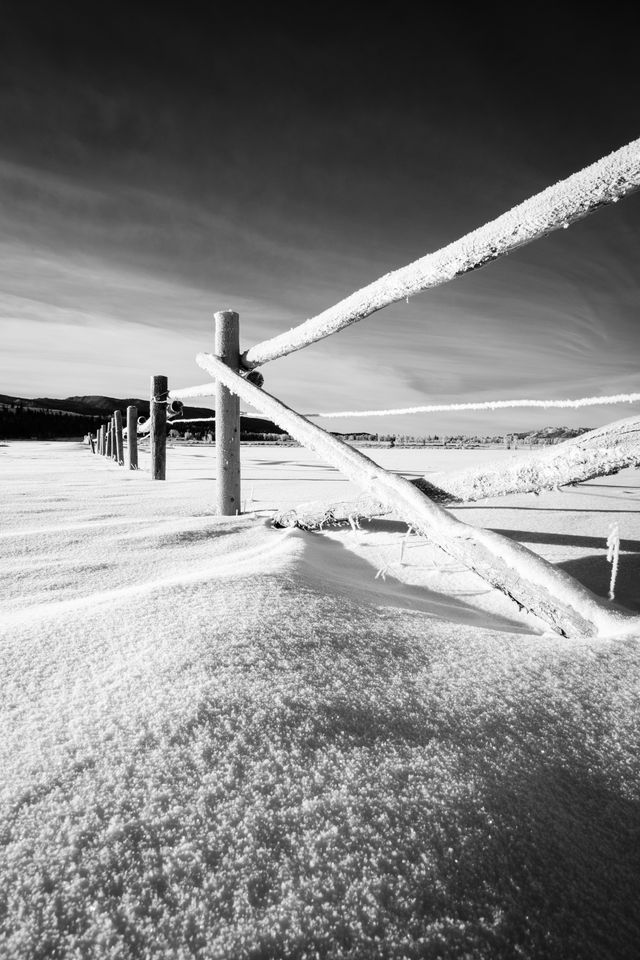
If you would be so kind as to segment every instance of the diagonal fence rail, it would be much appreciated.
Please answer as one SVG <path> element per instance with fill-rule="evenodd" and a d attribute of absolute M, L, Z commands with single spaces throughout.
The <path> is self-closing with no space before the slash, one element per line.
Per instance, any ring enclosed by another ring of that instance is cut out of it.
<path fill-rule="evenodd" d="M 196 362 L 232 392 L 271 418 L 306 448 L 312 450 L 373 497 L 453 557 L 561 634 L 570 637 L 616 634 L 631 621 L 640 624 L 637 618 L 612 610 L 570 576 L 517 543 L 490 531 L 475 528 L 459 520 L 432 501 L 407 480 L 385 470 L 361 452 L 311 422 L 269 394 L 249 383 L 213 355 L 201 353 L 196 356 Z"/>

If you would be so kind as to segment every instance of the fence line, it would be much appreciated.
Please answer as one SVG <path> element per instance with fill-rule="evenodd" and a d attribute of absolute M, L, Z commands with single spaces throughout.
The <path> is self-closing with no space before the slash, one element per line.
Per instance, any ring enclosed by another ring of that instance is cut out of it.
<path fill-rule="evenodd" d="M 97 429 L 95 439 L 90 433 L 88 437 L 93 453 L 115 460 L 121 466 L 125 466 L 132 471 L 138 469 L 137 407 L 128 405 L 126 414 L 127 422 L 127 427 L 123 427 L 122 413 L 119 409 L 114 411 L 107 424 L 103 424 Z M 124 443 L 125 436 L 127 441 L 126 449 Z"/>
<path fill-rule="evenodd" d="M 640 188 L 640 138 L 518 205 L 494 220 L 439 250 L 382 277 L 314 317 L 276 337 L 258 343 L 242 355 L 242 366 L 250 369 L 303 348 L 340 330 L 391 304 L 447 282 L 489 263 L 540 237 L 578 221 L 604 205 L 614 202 Z"/>
<path fill-rule="evenodd" d="M 150 409 L 151 477 L 164 480 L 166 476 L 166 413 L 185 397 L 216 396 L 217 511 L 225 516 L 240 512 L 240 398 L 256 408 L 305 446 L 315 452 L 447 552 L 565 636 L 610 636 L 640 622 L 639 617 L 615 611 L 568 575 L 520 545 L 493 532 L 474 528 L 451 516 L 407 480 L 383 469 L 361 453 L 260 389 L 260 374 L 250 374 L 251 368 L 309 345 L 397 301 L 476 269 L 560 227 L 566 227 L 604 205 L 616 201 L 640 187 L 640 138 L 521 204 L 495 220 L 442 249 L 377 280 L 326 311 L 279 336 L 257 344 L 239 357 L 238 314 L 229 310 L 215 313 L 215 356 L 201 352 L 195 359 L 216 382 L 169 392 L 166 376 L 152 376 Z M 584 406 L 612 402 L 631 402 L 640 395 L 628 394 L 610 398 L 584 398 L 579 401 L 489 401 L 483 404 L 432 405 L 414 410 L 422 412 L 449 409 L 487 409 L 514 406 Z M 116 454 L 115 421 L 113 417 L 107 433 L 107 455 Z M 128 439 L 137 438 L 138 429 L 128 422 Z M 363 415 L 355 412 L 321 416 Z"/>

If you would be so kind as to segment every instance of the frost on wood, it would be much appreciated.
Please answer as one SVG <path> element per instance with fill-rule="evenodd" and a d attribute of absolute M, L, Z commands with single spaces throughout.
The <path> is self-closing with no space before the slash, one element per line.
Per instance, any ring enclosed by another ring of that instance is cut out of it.
<path fill-rule="evenodd" d="M 520 545 L 489 531 L 476 529 L 456 519 L 431 501 L 407 480 L 387 472 L 357 450 L 308 421 L 273 397 L 249 383 L 212 355 L 201 353 L 196 356 L 197 363 L 244 400 L 262 411 L 302 444 L 330 463 L 367 493 L 388 507 L 422 534 L 559 633 L 566 636 L 613 635 L 638 625 L 639 619 L 611 609 L 567 574 Z"/>
<path fill-rule="evenodd" d="M 382 277 L 316 316 L 280 335 L 256 345 L 247 351 L 242 358 L 245 367 L 251 368 L 303 348 L 387 306 L 427 289 L 443 284 L 480 267 L 538 238 L 581 219 L 598 208 L 626 196 L 640 187 L 640 140 L 636 140 L 520 204 L 496 219 L 441 249 Z"/>
<path fill-rule="evenodd" d="M 521 454 L 506 462 L 502 461 L 445 473 L 434 473 L 410 481 L 434 501 L 441 504 L 471 502 L 511 494 L 536 493 L 616 473 L 627 467 L 640 464 L 640 417 L 636 416 L 618 421 L 532 454 Z M 303 529 L 316 529 L 327 524 L 347 522 L 351 516 L 363 519 L 386 515 L 389 509 L 368 495 L 350 501 L 302 503 L 294 509 L 277 513 L 274 520 L 280 527 L 297 526 Z"/>

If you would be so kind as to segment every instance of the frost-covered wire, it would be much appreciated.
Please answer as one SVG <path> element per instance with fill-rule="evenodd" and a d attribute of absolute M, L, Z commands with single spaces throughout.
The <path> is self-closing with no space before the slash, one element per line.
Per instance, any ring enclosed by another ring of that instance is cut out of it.
<path fill-rule="evenodd" d="M 613 601 L 615 598 L 615 587 L 618 570 L 620 543 L 619 527 L 617 523 L 613 523 L 609 531 L 607 542 L 607 560 L 611 565 L 611 573 L 609 591 L 609 599 Z"/>
<path fill-rule="evenodd" d="M 530 198 L 490 222 L 439 250 L 385 275 L 316 316 L 275 337 L 257 344 L 242 355 L 244 367 L 252 368 L 310 345 L 387 306 L 427 289 L 449 282 L 557 229 L 566 227 L 606 204 L 614 202 L 640 187 L 640 138 Z"/>
<path fill-rule="evenodd" d="M 174 420 L 168 421 L 168 424 L 174 425 L 175 423 L 182 424 L 194 423 L 203 422 L 215 422 L 215 417 L 206 417 L 204 418 L 178 418 Z"/>
<path fill-rule="evenodd" d="M 168 420 L 167 423 L 175 424 L 176 423 L 182 424 L 204 422 L 215 422 L 215 416 L 210 417 L 196 418 L 182 418 L 180 417 L 172 420 Z M 240 417 L 248 417 L 252 419 L 266 420 L 269 419 L 258 414 L 242 412 L 240 412 Z"/>
<path fill-rule="evenodd" d="M 309 413 L 304 416 L 319 418 L 341 418 L 361 416 L 386 416 L 451 411 L 478 410 L 494 410 L 521 407 L 542 408 L 576 408 L 624 403 L 633 403 L 640 402 L 640 393 L 631 393 L 599 397 L 590 397 L 573 400 L 496 400 L 481 402 L 469 402 L 446 404 L 423 405 L 411 407 L 371 410 Z"/>

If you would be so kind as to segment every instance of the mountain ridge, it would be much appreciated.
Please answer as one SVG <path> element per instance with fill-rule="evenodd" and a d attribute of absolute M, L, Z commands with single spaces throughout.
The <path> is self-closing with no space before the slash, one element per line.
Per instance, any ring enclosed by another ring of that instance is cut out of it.
<path fill-rule="evenodd" d="M 30 399 L 0 394 L 0 436 L 24 437 L 55 436 L 76 436 L 80 432 L 92 432 L 118 408 L 125 415 L 127 406 L 136 406 L 139 416 L 148 417 L 150 412 L 150 401 L 139 398 L 129 398 L 121 399 L 102 395 L 72 396 L 64 399 L 44 397 Z M 250 416 L 242 416 L 242 434 L 253 433 L 268 433 L 283 434 L 283 430 L 272 421 Z M 182 416 L 174 419 L 173 424 L 179 424 L 182 419 L 215 417 L 215 411 L 208 407 L 184 406 Z M 211 430 L 215 432 L 215 426 L 212 422 Z"/>

